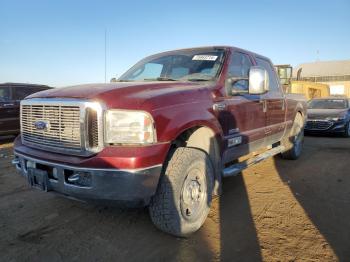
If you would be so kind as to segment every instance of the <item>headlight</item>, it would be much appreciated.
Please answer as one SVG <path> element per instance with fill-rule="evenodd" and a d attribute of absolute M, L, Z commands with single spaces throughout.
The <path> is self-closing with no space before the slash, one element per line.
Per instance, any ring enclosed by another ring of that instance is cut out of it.
<path fill-rule="evenodd" d="M 154 126 L 154 122 L 152 116 L 146 112 L 141 111 L 121 110 L 108 110 L 105 115 L 105 142 L 109 144 L 148 144 L 156 142 L 156 132 Z"/>

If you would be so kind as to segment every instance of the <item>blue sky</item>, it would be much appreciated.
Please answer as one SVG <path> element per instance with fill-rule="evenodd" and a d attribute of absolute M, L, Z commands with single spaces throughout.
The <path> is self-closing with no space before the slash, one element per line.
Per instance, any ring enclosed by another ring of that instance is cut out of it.
<path fill-rule="evenodd" d="M 350 0 L 316 1 L 312 0 L 298 1 L 275 1 L 271 0 L 249 1 L 204 1 L 189 0 L 161 1 L 82 1 L 78 0 L 36 1 L 0 0 L 0 82 L 25 82 L 47 84 L 58 87 L 73 84 L 97 82 L 104 82 L 104 33 L 107 28 L 107 79 L 120 75 L 141 58 L 154 53 L 179 48 L 221 44 L 237 46 L 270 57 L 274 63 L 289 63 L 293 65 L 316 60 L 333 60 L 350 59 Z"/>

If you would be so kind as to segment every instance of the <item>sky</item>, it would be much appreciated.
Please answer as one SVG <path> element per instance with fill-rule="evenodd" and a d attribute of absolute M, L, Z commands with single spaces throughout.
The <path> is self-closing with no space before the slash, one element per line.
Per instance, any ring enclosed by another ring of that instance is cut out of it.
<path fill-rule="evenodd" d="M 46 0 L 0 0 L 0 82 L 19 82 L 45 84 L 57 87 L 86 83 L 99 83 L 105 81 L 105 32 L 107 32 L 106 45 L 106 70 L 107 82 L 113 77 L 119 76 L 135 63 L 146 56 L 163 51 L 181 48 L 214 45 L 231 45 L 252 51 L 268 57 L 276 64 L 291 64 L 295 66 L 304 62 L 350 59 L 350 0 L 317 1 L 315 0 L 293 1 L 262 0 L 238 1 L 211 0 L 135 1 Z"/>

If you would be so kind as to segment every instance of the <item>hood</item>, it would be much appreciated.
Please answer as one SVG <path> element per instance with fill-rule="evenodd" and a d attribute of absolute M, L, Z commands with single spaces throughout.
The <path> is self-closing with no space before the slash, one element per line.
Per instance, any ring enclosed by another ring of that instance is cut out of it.
<path fill-rule="evenodd" d="M 348 110 L 349 109 L 308 109 L 308 119 L 323 119 L 339 117 L 345 115 Z"/>
<path fill-rule="evenodd" d="M 138 109 L 146 102 L 152 101 L 157 103 L 157 107 L 163 106 L 176 103 L 184 103 L 193 101 L 195 99 L 201 99 L 204 90 L 208 90 L 212 82 L 179 82 L 167 81 L 161 82 L 122 82 L 103 84 L 90 84 L 65 87 L 42 91 L 29 96 L 25 99 L 34 98 L 71 98 L 91 100 L 102 101 L 110 108 L 133 109 Z"/>

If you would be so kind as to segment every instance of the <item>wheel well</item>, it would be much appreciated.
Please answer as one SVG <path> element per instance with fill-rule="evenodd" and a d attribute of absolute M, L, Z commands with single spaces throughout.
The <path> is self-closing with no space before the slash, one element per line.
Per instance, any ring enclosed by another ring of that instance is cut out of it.
<path fill-rule="evenodd" d="M 194 132 L 200 128 L 200 126 L 196 126 L 188 129 L 182 132 L 172 143 L 175 147 L 175 148 L 180 147 L 185 147 L 187 146 L 187 142 L 190 137 Z"/>
<path fill-rule="evenodd" d="M 305 116 L 303 112 L 299 110 L 298 109 L 297 114 L 300 114 L 302 117 L 304 123 L 305 121 Z"/>
<path fill-rule="evenodd" d="M 219 140 L 213 130 L 205 126 L 197 126 L 188 129 L 182 132 L 172 143 L 165 162 L 164 168 L 166 168 L 168 162 L 171 158 L 176 149 L 180 147 L 189 147 L 198 149 L 205 152 L 209 157 L 212 163 L 214 169 L 215 175 L 214 195 L 220 194 L 221 188 L 221 171 L 222 173 L 221 153 Z"/>
<path fill-rule="evenodd" d="M 175 149 L 179 147 L 188 147 L 197 148 L 202 150 L 209 154 L 210 152 L 211 147 L 215 147 L 216 149 L 220 150 L 218 139 L 215 134 L 215 132 L 211 129 L 205 126 L 197 126 L 188 129 L 182 132 L 172 143 L 172 149 Z M 204 143 L 209 142 L 208 147 L 210 148 L 204 148 Z"/>

